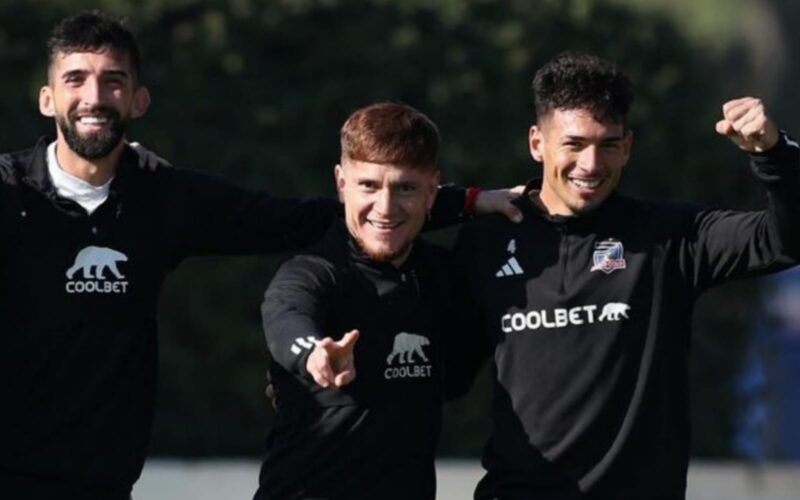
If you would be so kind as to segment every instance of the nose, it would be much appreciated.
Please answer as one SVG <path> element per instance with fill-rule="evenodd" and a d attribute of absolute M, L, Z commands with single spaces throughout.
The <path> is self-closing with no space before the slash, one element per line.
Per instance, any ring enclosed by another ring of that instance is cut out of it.
<path fill-rule="evenodd" d="M 602 168 L 602 161 L 600 148 L 596 145 L 592 145 L 585 148 L 581 153 L 578 160 L 577 165 L 582 171 L 589 173 L 594 173 L 598 171 Z"/>
<path fill-rule="evenodd" d="M 377 195 L 374 205 L 374 209 L 378 214 L 386 216 L 391 215 L 394 209 L 394 205 L 395 199 L 390 189 L 382 189 Z"/>
<path fill-rule="evenodd" d="M 80 97 L 82 105 L 91 107 L 100 103 L 102 98 L 101 91 L 101 86 L 99 82 L 96 78 L 88 77 L 81 86 L 81 90 Z"/>

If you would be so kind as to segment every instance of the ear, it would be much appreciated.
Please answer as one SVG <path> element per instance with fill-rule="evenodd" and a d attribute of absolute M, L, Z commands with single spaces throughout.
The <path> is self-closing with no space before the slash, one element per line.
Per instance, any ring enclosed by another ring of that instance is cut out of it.
<path fill-rule="evenodd" d="M 43 116 L 50 117 L 55 117 L 55 105 L 54 107 L 52 88 L 48 86 L 42 86 L 39 92 L 39 108 L 40 112 Z"/>
<path fill-rule="evenodd" d="M 633 139 L 633 133 L 631 130 L 627 130 L 623 139 L 622 143 L 625 166 L 628 162 L 629 161 L 632 149 Z"/>
<path fill-rule="evenodd" d="M 131 111 L 131 118 L 138 118 L 144 115 L 150 106 L 151 98 L 148 89 L 144 86 L 139 86 L 134 93 Z"/>
<path fill-rule="evenodd" d="M 542 129 L 537 125 L 532 125 L 529 130 L 529 150 L 531 155 L 535 161 L 540 163 L 543 162 L 544 146 L 544 139 Z"/>
<path fill-rule="evenodd" d="M 436 170 L 434 174 L 432 174 L 432 178 L 429 184 L 426 203 L 426 207 L 428 211 L 431 210 L 435 202 L 438 193 L 441 176 L 439 170 Z"/>
<path fill-rule="evenodd" d="M 337 164 L 334 169 L 334 174 L 335 178 L 338 197 L 340 202 L 343 202 L 343 197 L 342 190 L 344 189 L 346 182 L 343 168 L 341 164 Z"/>

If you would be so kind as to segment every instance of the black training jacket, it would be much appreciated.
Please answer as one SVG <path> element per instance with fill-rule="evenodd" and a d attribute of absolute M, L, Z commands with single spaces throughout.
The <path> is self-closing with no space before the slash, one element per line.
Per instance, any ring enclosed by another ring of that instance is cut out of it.
<path fill-rule="evenodd" d="M 46 140 L 42 139 L 32 150 L 0 156 L 0 337 L 3 343 L 0 360 L 0 498 L 107 500 L 127 498 L 145 460 L 153 413 L 156 378 L 156 318 L 158 298 L 166 274 L 188 256 L 211 254 L 246 254 L 276 252 L 303 247 L 321 236 L 340 209 L 335 201 L 282 199 L 237 188 L 206 174 L 174 168 L 162 168 L 152 173 L 136 168 L 137 154 L 126 148 L 106 202 L 89 216 L 78 204 L 56 195 L 46 167 Z M 438 211 L 453 215 L 462 211 L 463 190 L 450 189 Z"/>
<path fill-rule="evenodd" d="M 756 212 L 711 210 L 690 205 L 642 202 L 616 194 L 590 213 L 576 217 L 546 216 L 524 195 L 520 203 L 525 219 L 520 225 L 495 217 L 480 218 L 462 228 L 455 253 L 473 303 L 464 313 L 473 312 L 494 344 L 493 427 L 482 461 L 488 472 L 477 487 L 475 499 L 524 500 L 589 498 L 623 500 L 684 500 L 690 441 L 687 369 L 692 310 L 697 297 L 706 289 L 727 280 L 778 271 L 797 263 L 800 253 L 800 166 L 797 144 L 784 137 L 777 146 L 765 154 L 751 154 L 753 170 L 768 192 L 767 210 Z"/>
<path fill-rule="evenodd" d="M 447 315 L 447 262 L 444 251 L 418 240 L 405 264 L 397 268 L 388 263 L 376 263 L 366 258 L 351 240 L 343 223 L 337 223 L 319 246 L 310 253 L 292 258 L 281 267 L 266 292 L 262 313 L 269 350 L 274 361 L 270 369 L 275 394 L 276 416 L 267 443 L 256 500 L 409 500 L 433 500 L 435 496 L 434 452 L 441 420 L 444 329 L 435 322 Z M 304 368 L 315 341 L 329 336 L 335 340 L 356 327 L 362 333 L 354 348 L 356 379 L 341 389 L 319 387 Z"/>

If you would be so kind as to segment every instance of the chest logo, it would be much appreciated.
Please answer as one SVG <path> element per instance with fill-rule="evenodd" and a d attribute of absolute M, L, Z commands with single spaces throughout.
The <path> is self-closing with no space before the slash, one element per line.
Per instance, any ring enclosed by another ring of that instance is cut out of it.
<path fill-rule="evenodd" d="M 72 266 L 66 272 L 67 281 L 66 290 L 69 294 L 82 293 L 119 294 L 126 293 L 128 283 L 118 267 L 119 263 L 128 261 L 127 255 L 107 247 L 88 246 L 79 251 Z"/>
<path fill-rule="evenodd" d="M 427 337 L 416 334 L 404 332 L 400 332 L 395 336 L 392 351 L 386 358 L 387 367 L 384 372 L 385 379 L 414 378 L 426 378 L 431 377 L 432 367 L 429 363 L 429 359 L 426 355 L 423 348 L 430 345 L 430 341 Z"/>
<path fill-rule="evenodd" d="M 622 317 L 627 319 L 630 317 L 626 314 L 630 310 L 630 306 L 624 303 L 606 303 L 603 308 L 598 321 L 620 321 Z"/>
<path fill-rule="evenodd" d="M 507 247 L 507 252 L 511 254 L 509 258 L 496 273 L 496 277 L 500 278 L 524 274 L 524 271 L 515 257 L 516 246 L 515 239 L 511 239 Z"/>
<path fill-rule="evenodd" d="M 610 239 L 602 242 L 595 243 L 595 250 L 593 254 L 593 263 L 590 272 L 601 271 L 607 275 L 617 270 L 621 270 L 626 268 L 626 261 L 624 257 L 624 249 L 622 243 L 618 241 Z"/>
<path fill-rule="evenodd" d="M 561 308 L 524 311 L 504 314 L 501 318 L 501 330 L 505 333 L 532 331 L 543 329 L 559 329 L 572 326 L 579 326 L 607 322 L 619 322 L 629 319 L 630 305 L 620 302 L 605 303 L 601 308 L 596 304 L 591 304 L 569 308 Z"/>

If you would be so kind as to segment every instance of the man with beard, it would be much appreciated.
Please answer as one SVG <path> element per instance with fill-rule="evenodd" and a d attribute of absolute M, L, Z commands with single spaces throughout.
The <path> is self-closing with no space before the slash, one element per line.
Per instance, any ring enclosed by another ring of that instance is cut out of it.
<path fill-rule="evenodd" d="M 537 72 L 533 86 L 537 120 L 528 133 L 531 156 L 543 165 L 543 179 L 532 182 L 518 202 L 525 220 L 514 227 L 490 216 L 464 225 L 456 245 L 456 259 L 473 305 L 462 308 L 493 342 L 494 380 L 491 438 L 484 450 L 483 465 L 488 471 L 476 489 L 475 499 L 510 500 L 627 499 L 682 500 L 685 496 L 689 448 L 688 348 L 694 302 L 702 292 L 725 281 L 778 271 L 797 263 L 800 256 L 800 158 L 798 144 L 777 129 L 760 100 L 748 97 L 725 102 L 716 130 L 749 154 L 754 175 L 767 191 L 767 208 L 751 212 L 710 209 L 689 204 L 640 201 L 615 192 L 631 153 L 633 137 L 625 122 L 633 96 L 630 80 L 610 62 L 585 54 L 565 53 L 550 61 Z"/>
<path fill-rule="evenodd" d="M 140 80 L 139 48 L 131 32 L 117 21 L 99 13 L 83 13 L 65 19 L 54 28 L 49 43 L 48 83 L 39 94 L 40 112 L 55 119 L 58 139 L 51 143 L 43 138 L 32 150 L 0 156 L 0 330 L 4 343 L 0 353 L 0 402 L 0 498 L 102 500 L 127 499 L 144 463 L 153 413 L 156 376 L 156 319 L 158 298 L 165 276 L 183 260 L 194 255 L 264 253 L 300 248 L 319 238 L 340 210 L 335 200 L 297 201 L 243 190 L 197 172 L 168 168 L 151 172 L 135 168 L 136 154 L 123 143 L 128 123 L 146 112 L 151 98 Z M 445 223 L 460 220 L 465 195 L 456 189 L 439 208 Z"/>
<path fill-rule="evenodd" d="M 337 187 L 345 208 L 345 223 L 335 223 L 324 239 L 309 252 L 284 263 L 269 286 L 262 309 L 266 337 L 273 362 L 270 367 L 276 415 L 267 443 L 256 500 L 394 500 L 433 500 L 435 496 L 434 456 L 445 390 L 443 386 L 445 337 L 450 316 L 446 252 L 416 239 L 436 195 L 439 173 L 436 165 L 439 137 L 435 125 L 421 112 L 402 104 L 380 103 L 355 111 L 341 129 L 341 164 L 335 167 Z M 450 358 L 463 356 L 472 343 L 461 336 L 458 349 Z"/>

